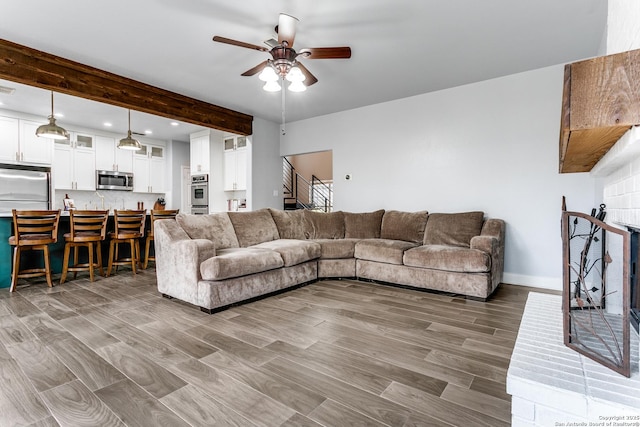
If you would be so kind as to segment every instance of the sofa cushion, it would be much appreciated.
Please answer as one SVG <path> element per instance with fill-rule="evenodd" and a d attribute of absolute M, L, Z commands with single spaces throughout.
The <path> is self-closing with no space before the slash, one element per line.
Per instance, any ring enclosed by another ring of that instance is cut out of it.
<path fill-rule="evenodd" d="M 176 216 L 176 221 L 189 236 L 192 239 L 205 239 L 213 241 L 216 249 L 235 248 L 239 247 L 239 243 L 236 237 L 235 231 L 227 212 L 204 215 L 196 215 L 180 213 Z"/>
<path fill-rule="evenodd" d="M 383 216 L 381 226 L 381 232 L 380 236 L 382 239 L 401 240 L 409 242 L 422 243 L 424 238 L 425 227 L 427 223 L 427 211 L 411 212 L 392 211 L 386 211 Z"/>
<path fill-rule="evenodd" d="M 291 266 L 319 258 L 321 254 L 321 245 L 315 242 L 304 240 L 279 239 L 252 246 L 252 248 L 268 249 L 279 253 L 282 258 L 285 267 Z"/>
<path fill-rule="evenodd" d="M 383 216 L 385 212 L 384 210 L 377 210 L 377 211 L 365 213 L 358 213 L 344 212 L 345 236 L 347 238 L 380 238 L 381 225 Z"/>
<path fill-rule="evenodd" d="M 482 273 L 491 271 L 491 258 L 489 254 L 480 250 L 448 245 L 424 245 L 407 250 L 404 254 L 403 260 L 405 265 L 413 267 L 417 267 L 456 272 L 473 273 Z"/>
<path fill-rule="evenodd" d="M 355 258 L 360 259 L 385 263 L 394 264 L 403 264 L 403 257 L 404 251 L 417 246 L 417 243 L 398 240 L 378 239 L 367 239 L 356 242 L 355 249 Z"/>
<path fill-rule="evenodd" d="M 299 240 L 309 239 L 313 233 L 313 227 L 305 214 L 304 210 L 285 210 L 269 209 L 278 230 L 279 236 L 282 239 L 301 239 Z"/>
<path fill-rule="evenodd" d="M 321 245 L 321 259 L 337 259 L 354 258 L 355 248 L 356 243 L 362 239 L 344 238 L 346 239 L 315 239 L 314 241 Z"/>
<path fill-rule="evenodd" d="M 305 210 L 305 215 L 309 222 L 311 223 L 313 231 L 312 239 L 340 239 L 345 237 L 344 215 L 342 211 L 332 212 L 328 213 Z"/>
<path fill-rule="evenodd" d="M 208 259 L 200 264 L 200 271 L 203 280 L 209 280 L 216 281 L 258 273 L 282 267 L 284 263 L 279 253 L 267 249 L 247 248 L 231 248 L 218 251 L 216 256 Z"/>
<path fill-rule="evenodd" d="M 274 221 L 268 209 L 261 209 L 256 211 L 240 212 L 229 212 L 228 214 L 236 234 L 240 247 L 247 247 L 268 241 L 275 240 L 279 238 L 278 230 Z"/>
<path fill-rule="evenodd" d="M 424 239 L 424 244 L 429 245 L 450 245 L 470 248 L 471 237 L 480 235 L 483 223 L 484 213 L 479 211 L 474 212 L 456 213 L 451 214 L 439 213 L 430 214 L 427 222 Z"/>

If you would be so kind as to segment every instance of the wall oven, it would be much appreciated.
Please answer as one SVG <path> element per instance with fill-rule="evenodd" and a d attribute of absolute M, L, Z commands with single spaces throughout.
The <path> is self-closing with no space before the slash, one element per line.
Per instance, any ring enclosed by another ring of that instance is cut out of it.
<path fill-rule="evenodd" d="M 101 190 L 110 190 L 133 191 L 133 173 L 115 171 L 97 170 L 96 173 L 96 189 Z"/>
<path fill-rule="evenodd" d="M 200 175 L 193 175 L 191 178 L 191 214 L 208 214 L 209 203 L 208 200 L 208 174 L 202 174 Z"/>

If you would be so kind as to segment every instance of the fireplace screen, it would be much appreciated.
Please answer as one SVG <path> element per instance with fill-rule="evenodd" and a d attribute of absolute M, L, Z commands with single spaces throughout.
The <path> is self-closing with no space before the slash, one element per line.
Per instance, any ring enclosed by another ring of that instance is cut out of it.
<path fill-rule="evenodd" d="M 566 211 L 563 205 L 562 226 L 563 250 L 563 293 L 564 341 L 567 346 L 625 376 L 630 377 L 629 332 L 629 285 L 630 233 L 611 226 L 603 222 L 605 215 L 604 204 L 597 213 L 595 208 L 590 215 L 582 213 Z"/>

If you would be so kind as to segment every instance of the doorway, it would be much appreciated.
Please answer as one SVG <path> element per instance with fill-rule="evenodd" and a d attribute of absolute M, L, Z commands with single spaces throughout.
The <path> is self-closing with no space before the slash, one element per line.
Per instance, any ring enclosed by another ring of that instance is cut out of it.
<path fill-rule="evenodd" d="M 191 181 L 190 166 L 181 165 L 181 200 L 180 211 L 184 213 L 191 213 L 191 199 L 190 201 L 191 194 L 190 187 Z"/>
<path fill-rule="evenodd" d="M 328 212 L 333 211 L 333 161 L 332 150 L 287 156 L 283 157 L 283 185 L 284 209 L 305 209 Z"/>

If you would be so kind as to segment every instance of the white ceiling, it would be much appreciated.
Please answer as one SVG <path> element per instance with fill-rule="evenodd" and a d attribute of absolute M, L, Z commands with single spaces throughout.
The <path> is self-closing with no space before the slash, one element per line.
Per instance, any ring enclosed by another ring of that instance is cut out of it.
<path fill-rule="evenodd" d="M 71 0 L 6 0 L 0 14 L 0 38 L 12 41 L 211 103 L 276 122 L 281 120 L 281 94 L 264 92 L 257 77 L 241 77 L 241 73 L 267 59 L 268 53 L 212 42 L 212 36 L 218 35 L 258 45 L 273 36 L 279 13 L 283 11 L 300 19 L 294 48 L 338 46 L 351 46 L 352 59 L 303 60 L 305 65 L 320 81 L 302 93 L 286 92 L 286 121 L 289 122 L 415 95 L 598 55 L 606 25 L 607 2 L 603 0 L 244 0 L 113 0 L 106 2 Z M 66 114 L 58 123 L 98 128 L 107 120 L 114 122 L 113 131 L 126 132 L 126 110 L 56 94 L 56 110 Z M 46 118 L 49 113 L 49 94 L 45 91 L 28 89 L 11 82 L 0 81 L 0 85 L 19 88 L 10 96 L 0 94 L 0 108 L 26 112 Z M 198 128 L 184 123 L 177 127 L 170 127 L 167 120 L 132 112 L 132 129 L 138 132 L 152 127 L 154 138 L 188 140 L 188 134 Z"/>

